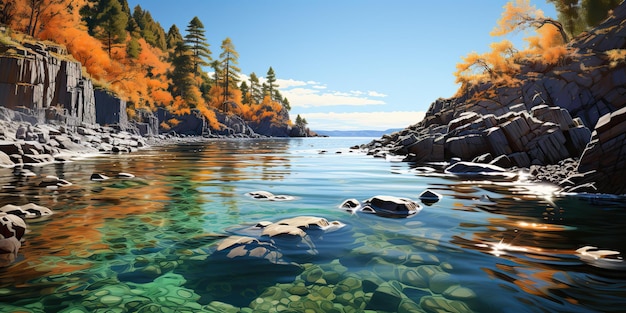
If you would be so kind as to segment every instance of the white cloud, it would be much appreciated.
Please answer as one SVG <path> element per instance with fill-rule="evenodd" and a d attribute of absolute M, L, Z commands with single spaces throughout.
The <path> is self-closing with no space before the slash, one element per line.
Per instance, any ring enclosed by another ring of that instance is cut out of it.
<path fill-rule="evenodd" d="M 311 113 L 301 114 L 302 117 L 306 119 L 310 128 L 314 130 L 382 130 L 393 128 L 404 128 L 414 124 L 420 121 L 424 118 L 425 112 L 403 111 L 393 111 L 391 112 L 355 112 L 337 113 L 333 112 L 327 113 Z"/>
<path fill-rule="evenodd" d="M 300 107 L 305 108 L 318 107 L 337 106 L 341 105 L 346 106 L 357 106 L 380 105 L 387 104 L 379 99 L 371 99 L 374 97 L 384 97 L 384 94 L 373 91 L 364 92 L 352 90 L 347 92 L 343 91 L 334 91 L 330 90 L 326 91 L 327 87 L 325 84 L 314 81 L 300 81 L 292 79 L 277 79 L 277 84 L 282 95 L 289 99 L 291 107 Z"/>
<path fill-rule="evenodd" d="M 387 97 L 387 95 L 385 94 L 374 91 L 368 91 L 367 95 L 373 97 Z"/>

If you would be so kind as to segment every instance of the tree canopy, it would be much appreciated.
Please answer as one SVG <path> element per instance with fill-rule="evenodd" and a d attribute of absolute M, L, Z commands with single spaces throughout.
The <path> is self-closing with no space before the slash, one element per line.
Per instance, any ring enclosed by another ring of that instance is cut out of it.
<path fill-rule="evenodd" d="M 193 17 L 186 28 L 184 36 L 176 25 L 172 25 L 166 32 L 147 10 L 137 6 L 131 11 L 126 0 L 0 0 L 0 22 L 11 28 L 15 41 L 23 37 L 20 32 L 41 40 L 49 40 L 65 46 L 74 59 L 81 63 L 98 88 L 106 88 L 128 102 L 128 113 L 132 117 L 136 109 L 154 110 L 160 107 L 177 114 L 189 113 L 193 108 L 201 112 L 208 120 L 211 128 L 220 129 L 215 113 L 236 114 L 249 121 L 256 122 L 267 120 L 279 124 L 290 124 L 282 113 L 289 109 L 289 101 L 278 92 L 275 74 L 270 66 L 266 80 L 267 97 L 262 93 L 261 79 L 252 72 L 249 82 L 240 82 L 241 69 L 237 66 L 239 56 L 230 37 L 222 41 L 219 60 L 213 61 L 205 33 L 204 26 L 198 17 Z M 205 70 L 213 69 L 213 76 Z"/>

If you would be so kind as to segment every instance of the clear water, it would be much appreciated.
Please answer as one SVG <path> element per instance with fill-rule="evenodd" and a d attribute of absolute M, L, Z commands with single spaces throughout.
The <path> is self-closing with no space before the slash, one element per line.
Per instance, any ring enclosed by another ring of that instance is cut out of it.
<path fill-rule="evenodd" d="M 228 140 L 157 147 L 131 154 L 111 155 L 34 168 L 37 175 L 54 175 L 72 182 L 73 186 L 53 190 L 37 187 L 37 178 L 16 178 L 9 169 L 0 169 L 0 205 L 34 202 L 52 208 L 56 214 L 45 220 L 28 222 L 30 229 L 16 261 L 0 270 L 0 312 L 375 312 L 621 312 L 626 306 L 626 271 L 620 260 L 607 262 L 584 260 L 574 251 L 584 246 L 626 252 L 626 203 L 618 201 L 551 196 L 549 187 L 519 183 L 468 182 L 444 177 L 417 175 L 409 164 L 384 160 L 349 151 L 346 147 L 370 141 L 365 138 L 312 138 L 281 140 Z M 249 228 L 260 221 L 276 222 L 282 219 L 301 215 L 321 217 L 347 224 L 343 229 L 311 236 L 312 245 L 282 245 L 283 263 L 262 262 L 251 258 L 229 258 L 215 249 L 227 236 L 251 234 Z M 337 207 L 347 198 L 363 200 L 379 194 L 415 199 L 427 188 L 442 194 L 443 199 L 410 218 L 394 219 L 360 213 L 352 214 Z M 260 190 L 296 197 L 291 201 L 265 201 L 253 199 L 245 193 Z M 89 179 L 93 172 L 113 176 L 119 172 L 133 173 L 136 179 L 96 182 Z M 485 194 L 491 198 L 491 202 L 479 201 Z"/>

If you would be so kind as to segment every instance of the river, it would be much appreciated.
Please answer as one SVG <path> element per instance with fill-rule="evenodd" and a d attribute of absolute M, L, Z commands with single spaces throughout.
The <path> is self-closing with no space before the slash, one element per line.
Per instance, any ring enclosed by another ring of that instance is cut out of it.
<path fill-rule="evenodd" d="M 32 202 L 51 208 L 56 214 L 42 220 L 26 220 L 29 228 L 16 260 L 0 269 L 0 312 L 408 312 L 621 312 L 626 306 L 626 268 L 620 254 L 608 260 L 584 256 L 580 249 L 587 246 L 619 252 L 626 252 L 626 203 L 620 199 L 554 195 L 552 186 L 519 182 L 466 181 L 437 174 L 422 174 L 411 164 L 369 156 L 347 147 L 368 142 L 369 138 L 311 138 L 293 139 L 218 140 L 152 147 L 135 153 L 88 157 L 70 162 L 31 168 L 39 177 L 52 174 L 73 184 L 56 190 L 38 187 L 38 177 L 19 178 L 9 169 L 0 169 L 0 205 Z M 277 253 L 275 259 L 228 256 L 218 246 L 233 236 L 254 235 L 254 228 L 260 221 L 276 222 L 297 216 L 314 216 L 346 225 L 341 228 L 307 234 L 306 241 L 263 246 Z M 390 218 L 338 208 L 345 199 L 365 200 L 378 194 L 413 199 L 423 207 L 418 214 L 405 218 Z M 261 190 L 290 197 L 287 201 L 269 201 L 250 197 L 247 193 Z M 417 197 L 427 188 L 441 194 L 443 199 L 431 205 L 421 204 Z M 104 181 L 90 181 L 91 173 L 102 173 L 112 178 Z M 120 172 L 134 174 L 132 179 L 114 178 Z"/>

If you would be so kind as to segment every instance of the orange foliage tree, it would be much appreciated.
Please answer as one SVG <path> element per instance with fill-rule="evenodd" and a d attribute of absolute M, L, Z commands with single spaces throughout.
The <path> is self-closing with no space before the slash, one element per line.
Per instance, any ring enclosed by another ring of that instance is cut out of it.
<path fill-rule="evenodd" d="M 562 26 L 559 22 L 543 16 L 543 12 L 530 5 L 529 0 L 514 0 L 504 5 L 504 11 L 496 26 L 490 34 L 494 36 L 501 36 L 530 27 L 535 30 L 536 35 L 524 39 L 528 43 L 528 47 L 520 51 L 516 49 L 510 41 L 506 40 L 490 45 L 491 51 L 481 54 L 473 52 L 462 58 L 463 62 L 457 64 L 456 82 L 462 84 L 461 92 L 470 85 L 489 81 L 496 84 L 511 85 L 519 83 L 515 77 L 520 71 L 520 64 L 522 59 L 531 60 L 537 60 L 546 64 L 553 64 L 560 60 L 567 52 L 565 45 L 568 38 Z"/>
<path fill-rule="evenodd" d="M 118 44 L 111 45 L 96 38 L 91 34 L 80 11 L 84 8 L 95 9 L 96 2 L 85 0 L 13 0 L 11 8 L 10 28 L 26 33 L 39 40 L 49 40 L 65 46 L 72 57 L 82 64 L 85 75 L 90 77 L 97 86 L 112 91 L 119 97 L 129 102 L 129 110 L 140 109 L 155 110 L 160 106 L 175 114 L 190 114 L 192 109 L 198 110 L 207 120 L 211 129 L 219 129 L 223 126 L 217 121 L 216 112 L 221 110 L 226 114 L 235 114 L 246 120 L 254 122 L 269 121 L 278 125 L 286 125 L 290 124 L 286 110 L 280 101 L 275 101 L 268 95 L 261 100 L 258 81 L 251 81 L 249 100 L 258 96 L 257 101 L 250 101 L 249 105 L 242 103 L 242 91 L 236 83 L 236 74 L 229 78 L 228 91 L 225 92 L 223 81 L 216 81 L 214 85 L 208 83 L 209 77 L 203 72 L 198 75 L 192 70 L 186 69 L 190 51 L 169 47 L 171 51 L 165 51 L 139 35 L 137 31 L 127 33 L 126 39 Z M 237 70 L 234 47 L 230 50 L 225 47 L 227 63 L 230 72 Z M 176 126 L 178 121 L 170 119 L 161 126 Z"/>

